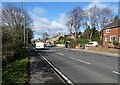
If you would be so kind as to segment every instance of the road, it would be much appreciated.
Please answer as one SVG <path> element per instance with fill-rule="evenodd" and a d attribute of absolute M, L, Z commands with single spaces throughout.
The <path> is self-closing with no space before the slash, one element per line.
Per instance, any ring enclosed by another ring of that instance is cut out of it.
<path fill-rule="evenodd" d="M 47 59 L 58 69 L 67 77 L 74 83 L 118 83 L 118 77 L 120 74 L 118 71 L 118 58 L 116 57 L 112 57 L 104 55 L 100 55 L 100 54 L 86 52 L 78 51 L 72 51 L 67 49 L 61 48 L 48 48 L 50 49 L 41 50 L 37 50 L 39 53 Z"/>

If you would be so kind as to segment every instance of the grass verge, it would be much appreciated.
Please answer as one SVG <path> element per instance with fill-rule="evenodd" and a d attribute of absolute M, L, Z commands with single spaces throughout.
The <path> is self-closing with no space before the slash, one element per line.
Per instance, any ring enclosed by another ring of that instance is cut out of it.
<path fill-rule="evenodd" d="M 28 73 L 29 69 L 28 68 L 29 64 L 29 60 L 27 56 L 28 56 L 27 53 L 28 52 L 25 48 L 24 50 L 21 50 L 19 54 L 20 58 L 17 59 L 11 63 L 9 63 L 6 67 L 2 69 L 2 83 L 3 85 L 7 85 L 12 83 L 13 84 L 18 83 L 23 85 L 27 83 L 28 83 L 28 79 L 29 79 Z"/>

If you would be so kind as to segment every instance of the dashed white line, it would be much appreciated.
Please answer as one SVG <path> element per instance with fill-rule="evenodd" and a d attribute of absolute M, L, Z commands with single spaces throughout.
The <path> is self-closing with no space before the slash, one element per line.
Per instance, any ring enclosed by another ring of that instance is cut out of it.
<path fill-rule="evenodd" d="M 116 71 L 113 71 L 113 73 L 120 75 L 120 73 Z"/>
<path fill-rule="evenodd" d="M 64 55 L 61 53 L 56 53 L 58 54 L 62 56 Z"/>
<path fill-rule="evenodd" d="M 76 60 L 86 64 L 89 64 L 90 66 L 91 63 L 78 59 L 72 57 L 68 57 L 74 60 Z"/>

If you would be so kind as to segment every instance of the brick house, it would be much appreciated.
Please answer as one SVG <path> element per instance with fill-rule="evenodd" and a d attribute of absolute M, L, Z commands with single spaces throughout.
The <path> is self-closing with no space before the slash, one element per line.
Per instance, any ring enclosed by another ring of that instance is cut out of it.
<path fill-rule="evenodd" d="M 105 46 L 109 45 L 107 44 L 111 42 L 112 44 L 115 39 L 118 43 L 119 41 L 119 45 L 118 45 L 120 48 L 120 20 L 116 20 L 118 21 L 114 21 L 108 24 L 104 30 L 103 28 L 103 45 Z"/>

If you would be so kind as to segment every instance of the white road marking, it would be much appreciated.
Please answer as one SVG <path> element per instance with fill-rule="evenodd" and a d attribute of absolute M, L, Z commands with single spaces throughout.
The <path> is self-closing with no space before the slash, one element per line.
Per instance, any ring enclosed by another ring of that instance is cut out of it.
<path fill-rule="evenodd" d="M 89 64 L 90 66 L 91 63 L 81 60 L 71 57 L 68 57 L 74 60 L 76 60 L 86 64 Z"/>
<path fill-rule="evenodd" d="M 61 53 L 56 53 L 58 54 L 62 56 L 64 55 Z"/>
<path fill-rule="evenodd" d="M 113 73 L 120 75 L 120 73 L 116 71 L 113 71 Z"/>
<path fill-rule="evenodd" d="M 54 69 L 53 72 L 54 70 L 58 73 L 60 73 L 58 74 L 62 76 L 62 78 L 64 78 L 69 85 L 74 85 L 65 75 L 61 72 L 53 65 L 51 65 L 53 64 L 49 61 L 41 54 L 36 50 L 34 49 L 46 62 Z"/>

